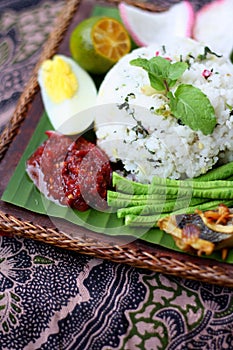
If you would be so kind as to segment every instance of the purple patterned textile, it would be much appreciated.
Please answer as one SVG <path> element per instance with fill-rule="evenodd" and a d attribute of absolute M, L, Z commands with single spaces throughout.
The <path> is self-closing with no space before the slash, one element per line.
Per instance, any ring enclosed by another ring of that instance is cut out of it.
<path fill-rule="evenodd" d="M 215 350 L 233 350 L 233 290 L 229 288 L 219 287 L 197 281 L 187 280 L 98 259 L 75 253 L 23 238 L 0 236 L 0 350 L 32 350 L 36 349 L 47 350 L 63 349 L 70 350 L 182 350 L 192 349 Z M 40 49 L 52 27 L 54 19 L 65 1 L 43 0 L 0 0 L 0 128 L 8 120 L 37 60 Z M 196 9 L 203 5 L 204 1 L 193 1 Z"/>

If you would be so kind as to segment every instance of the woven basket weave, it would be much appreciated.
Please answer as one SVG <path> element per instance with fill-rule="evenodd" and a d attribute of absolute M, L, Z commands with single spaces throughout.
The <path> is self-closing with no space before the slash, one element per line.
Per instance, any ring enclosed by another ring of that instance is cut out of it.
<path fill-rule="evenodd" d="M 187 258 L 186 254 L 174 252 L 138 241 L 129 244 L 122 242 L 118 244 L 102 238 L 96 234 L 93 236 L 90 231 L 84 229 L 80 229 L 80 237 L 75 239 L 69 237 L 69 232 L 59 230 L 47 224 L 45 226 L 36 220 L 36 215 L 27 220 L 27 215 L 20 209 L 16 210 L 11 207 L 3 204 L 0 211 L 0 228 L 7 235 L 15 235 L 36 240 L 65 249 L 71 250 L 120 263 L 124 263 L 132 265 L 136 267 L 144 268 L 163 273 L 202 281 L 226 286 L 233 287 L 233 269 L 231 265 L 217 262 L 207 259 L 203 259 L 196 257 Z M 26 87 L 19 100 L 12 118 L 2 133 L 0 140 L 0 159 L 3 160 L 8 150 L 11 143 L 16 139 L 22 123 L 27 116 L 35 96 L 38 91 L 37 74 L 38 69 L 42 61 L 53 56 L 58 49 L 70 24 L 74 15 L 78 10 L 81 4 L 81 0 L 68 0 L 56 23 L 55 28 L 49 37 L 42 51 L 40 58 Z M 136 5 L 150 10 L 157 11 L 163 10 L 161 6 L 156 6 L 151 2 L 144 2 L 136 1 Z M 115 3 L 120 2 L 115 0 L 110 0 L 106 3 Z M 127 1 L 132 4 L 134 1 Z"/>

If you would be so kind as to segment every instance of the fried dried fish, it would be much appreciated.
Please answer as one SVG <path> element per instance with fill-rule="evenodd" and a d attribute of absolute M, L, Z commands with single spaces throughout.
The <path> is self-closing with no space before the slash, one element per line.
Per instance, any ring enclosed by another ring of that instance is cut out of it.
<path fill-rule="evenodd" d="M 173 238 L 180 249 L 185 251 L 196 252 L 199 257 L 203 254 L 210 255 L 216 250 L 222 250 L 222 258 L 226 258 L 227 250 L 233 246 L 233 210 L 228 208 L 222 203 L 216 210 L 203 212 L 198 210 L 193 214 L 187 214 L 171 215 L 161 219 L 158 222 L 159 228 L 172 235 Z"/>

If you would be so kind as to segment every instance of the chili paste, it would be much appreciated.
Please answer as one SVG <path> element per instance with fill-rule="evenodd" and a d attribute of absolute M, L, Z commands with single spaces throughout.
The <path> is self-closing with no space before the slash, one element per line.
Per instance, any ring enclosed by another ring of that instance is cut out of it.
<path fill-rule="evenodd" d="M 69 137 L 53 131 L 46 131 L 48 139 L 41 145 L 37 149 L 27 161 L 26 166 L 26 170 L 29 176 L 39 190 L 49 199 L 61 205 L 67 205 L 80 211 L 84 211 L 91 207 L 98 209 L 103 209 L 107 208 L 106 195 L 107 197 L 107 190 L 111 183 L 111 167 L 109 161 L 104 152 L 93 143 L 80 136 L 75 142 Z"/>

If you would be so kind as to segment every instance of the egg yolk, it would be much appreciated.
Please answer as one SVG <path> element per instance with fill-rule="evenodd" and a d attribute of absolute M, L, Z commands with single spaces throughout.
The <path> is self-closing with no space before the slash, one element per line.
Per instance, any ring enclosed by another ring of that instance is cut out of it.
<path fill-rule="evenodd" d="M 45 60 L 42 65 L 42 70 L 44 85 L 47 93 L 51 100 L 55 103 L 60 103 L 67 99 L 72 98 L 76 92 L 78 88 L 78 81 L 69 63 L 65 62 L 61 57 L 54 56 L 53 60 Z"/>

